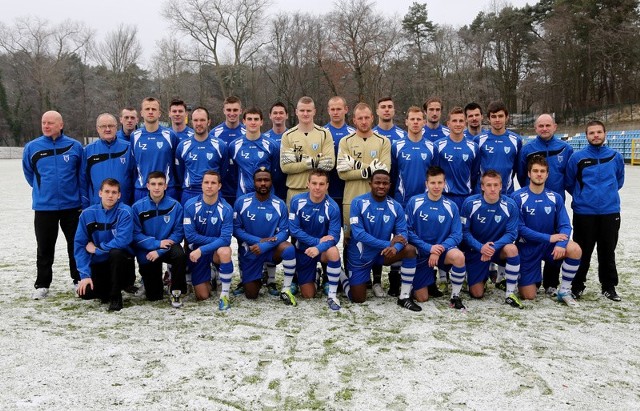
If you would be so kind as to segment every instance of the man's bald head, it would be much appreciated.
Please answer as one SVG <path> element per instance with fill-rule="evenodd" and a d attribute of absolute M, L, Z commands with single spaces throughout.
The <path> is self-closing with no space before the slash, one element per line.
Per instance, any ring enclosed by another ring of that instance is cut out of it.
<path fill-rule="evenodd" d="M 42 130 L 43 135 L 54 139 L 60 136 L 64 125 L 62 117 L 60 113 L 56 111 L 48 111 L 43 114 L 41 122 Z"/>
<path fill-rule="evenodd" d="M 551 115 L 545 113 L 541 115 L 536 119 L 535 124 L 535 129 L 538 136 L 545 140 L 548 140 L 552 138 L 557 129 L 555 121 Z"/>

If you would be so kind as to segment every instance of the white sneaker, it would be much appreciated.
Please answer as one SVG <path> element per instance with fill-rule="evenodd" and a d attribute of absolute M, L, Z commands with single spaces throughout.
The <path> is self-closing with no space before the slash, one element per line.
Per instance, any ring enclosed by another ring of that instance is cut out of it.
<path fill-rule="evenodd" d="M 562 302 L 566 304 L 568 307 L 576 308 L 580 306 L 573 296 L 571 292 L 560 292 L 557 294 L 557 298 L 558 302 Z"/>
<path fill-rule="evenodd" d="M 183 306 L 181 290 L 175 290 L 171 291 L 171 303 L 172 307 L 176 308 L 180 308 Z"/>
<path fill-rule="evenodd" d="M 44 299 L 47 297 L 49 289 L 47 288 L 41 288 L 43 287 L 35 289 L 35 290 L 32 295 L 32 299 L 37 300 Z"/>
<path fill-rule="evenodd" d="M 375 284 L 373 284 L 372 289 L 374 295 L 379 298 L 386 297 L 386 294 L 384 290 L 381 285 L 382 284 L 377 283 Z"/>
<path fill-rule="evenodd" d="M 134 294 L 134 296 L 139 298 L 147 296 L 146 295 L 146 291 L 144 286 L 145 285 L 141 283 L 137 290 Z"/>

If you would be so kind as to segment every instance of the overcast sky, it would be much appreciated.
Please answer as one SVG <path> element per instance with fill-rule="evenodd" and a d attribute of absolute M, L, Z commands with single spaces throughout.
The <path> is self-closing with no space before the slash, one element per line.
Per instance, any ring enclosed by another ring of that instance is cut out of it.
<path fill-rule="evenodd" d="M 98 39 L 102 39 L 105 34 L 121 23 L 136 25 L 138 29 L 139 40 L 145 49 L 143 61 L 144 66 L 154 52 L 156 42 L 167 35 L 167 23 L 160 14 L 165 1 L 115 0 L 96 1 L 86 0 L 27 0 L 23 2 L 11 2 L 11 6 L 5 6 L 0 14 L 0 21 L 10 25 L 17 17 L 28 16 L 37 17 L 56 23 L 69 19 L 83 22 L 95 30 Z M 509 3 L 518 7 L 527 3 L 534 4 L 533 0 L 511 0 L 507 2 L 500 0 L 460 0 L 456 1 L 436 0 L 426 2 L 430 20 L 438 24 L 446 24 L 458 27 L 470 23 L 480 11 L 489 11 L 496 3 L 501 5 Z M 297 0 L 272 0 L 271 13 L 303 11 L 320 14 L 324 13 L 332 8 L 333 2 L 315 1 L 301 2 Z M 406 13 L 414 0 L 387 0 L 383 1 L 375 1 L 376 9 L 391 15 L 395 13 L 401 18 Z"/>

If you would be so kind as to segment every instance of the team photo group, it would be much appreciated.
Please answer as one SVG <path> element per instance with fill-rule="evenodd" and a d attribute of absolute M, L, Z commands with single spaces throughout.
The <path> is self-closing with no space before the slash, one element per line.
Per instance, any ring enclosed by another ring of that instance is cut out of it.
<path fill-rule="evenodd" d="M 286 128 L 290 115 L 285 104 L 275 102 L 265 114 L 260 108 L 243 108 L 240 98 L 228 97 L 223 104 L 224 121 L 211 129 L 210 112 L 202 106 L 190 110 L 185 102 L 176 98 L 168 104 L 169 127 L 160 125 L 163 106 L 156 98 L 145 98 L 139 107 L 122 108 L 119 117 L 105 112 L 96 118 L 97 140 L 83 147 L 78 140 L 65 135 L 63 115 L 53 110 L 42 114 L 42 135 L 24 146 L 22 167 L 31 188 L 37 253 L 33 299 L 46 299 L 52 282 L 55 247 L 60 228 L 66 239 L 70 273 L 76 295 L 83 299 L 99 299 L 111 312 L 123 309 L 123 292 L 152 301 L 168 298 L 172 307 L 179 308 L 189 293 L 198 301 L 214 298 L 220 311 L 229 310 L 234 295 L 254 300 L 263 292 L 291 306 L 322 294 L 330 311 L 341 310 L 340 294 L 353 303 L 390 296 L 403 308 L 420 312 L 424 301 L 447 294 L 451 308 L 464 311 L 463 290 L 469 298 L 482 299 L 490 282 L 504 292 L 505 306 L 523 309 L 522 300 L 533 300 L 541 293 L 573 308 L 584 292 L 592 254 L 597 244 L 598 277 L 603 297 L 620 302 L 615 254 L 620 226 L 620 191 L 625 180 L 623 155 L 607 146 L 605 124 L 594 120 L 584 125 L 588 146 L 578 151 L 554 135 L 557 127 L 552 115 L 542 113 L 535 121 L 536 137 L 524 144 L 521 136 L 507 128 L 510 112 L 501 101 L 490 102 L 485 109 L 475 102 L 445 111 L 439 97 L 407 109 L 403 129 L 395 124 L 396 112 L 392 97 L 380 98 L 375 107 L 360 102 L 352 108 L 338 95 L 327 102 L 328 124 L 315 124 L 316 104 L 311 97 L 300 97 L 295 108 L 296 127 Z M 382 266 L 389 266 L 387 290 L 383 289 Z M 572 220 L 564 203 L 567 192 L 571 197 Z M 283 277 L 276 278 L 276 266 L 282 264 Z M 268 119 L 271 130 L 261 131 Z"/>

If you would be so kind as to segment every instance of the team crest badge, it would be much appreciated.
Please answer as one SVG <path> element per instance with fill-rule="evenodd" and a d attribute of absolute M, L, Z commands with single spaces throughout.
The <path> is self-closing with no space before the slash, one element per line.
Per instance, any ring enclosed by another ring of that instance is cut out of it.
<path fill-rule="evenodd" d="M 383 218 L 384 223 L 388 223 L 390 219 L 390 216 L 386 215 L 384 215 Z"/>
<path fill-rule="evenodd" d="M 423 161 L 426 161 L 427 157 L 427 154 L 425 153 L 421 153 L 421 157 Z"/>
<path fill-rule="evenodd" d="M 259 153 L 258 151 L 258 156 L 261 160 L 264 156 L 264 152 L 260 151 Z"/>
<path fill-rule="evenodd" d="M 562 155 L 558 155 L 557 158 L 558 162 L 561 163 L 563 162 L 563 157 Z"/>
<path fill-rule="evenodd" d="M 377 155 L 377 150 L 373 150 L 370 152 L 370 156 L 373 158 L 375 158 Z"/>
<path fill-rule="evenodd" d="M 165 223 L 169 223 L 171 219 L 170 215 L 167 215 L 163 216 L 163 218 Z"/>
<path fill-rule="evenodd" d="M 494 219 L 496 223 L 500 223 L 501 219 L 502 221 L 502 216 L 498 215 L 497 215 L 493 217 L 495 218 Z"/>
<path fill-rule="evenodd" d="M 212 224 L 216 225 L 215 224 L 217 223 L 218 219 L 218 217 L 211 217 L 211 220 Z"/>
<path fill-rule="evenodd" d="M 121 164 L 125 164 L 126 163 L 126 159 L 123 157 L 121 157 L 120 160 Z"/>
<path fill-rule="evenodd" d="M 443 223 L 445 220 L 445 216 L 443 215 L 439 215 L 438 218 L 439 223 Z"/>
<path fill-rule="evenodd" d="M 163 145 L 163 142 L 161 141 L 160 141 L 156 142 L 156 144 L 158 149 L 162 149 Z"/>
<path fill-rule="evenodd" d="M 544 210 L 546 214 L 550 214 L 552 210 L 552 208 L 550 207 L 544 207 Z"/>
<path fill-rule="evenodd" d="M 213 153 L 207 153 L 206 156 L 207 160 L 211 160 L 213 157 Z"/>
<path fill-rule="evenodd" d="M 507 154 L 509 154 L 511 150 L 511 148 L 509 147 L 504 147 L 504 152 Z"/>
<path fill-rule="evenodd" d="M 320 215 L 318 218 L 319 223 L 323 223 L 324 221 L 324 216 Z"/>
<path fill-rule="evenodd" d="M 68 162 L 70 158 L 70 156 L 68 155 L 63 155 L 63 158 L 65 162 Z"/>
<path fill-rule="evenodd" d="M 319 147 L 319 144 L 315 143 L 313 144 L 312 145 L 312 149 L 315 151 L 317 151 Z"/>
<path fill-rule="evenodd" d="M 469 156 L 468 154 L 463 154 L 462 157 L 463 161 L 467 162 L 466 161 L 468 160 Z"/>
<path fill-rule="evenodd" d="M 268 212 L 265 216 L 267 221 L 271 221 L 271 220 L 273 216 L 273 214 L 269 213 Z"/>

